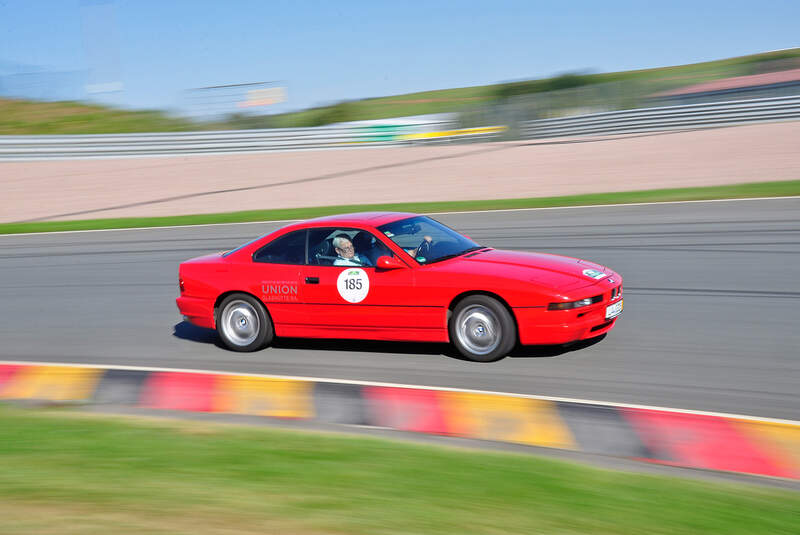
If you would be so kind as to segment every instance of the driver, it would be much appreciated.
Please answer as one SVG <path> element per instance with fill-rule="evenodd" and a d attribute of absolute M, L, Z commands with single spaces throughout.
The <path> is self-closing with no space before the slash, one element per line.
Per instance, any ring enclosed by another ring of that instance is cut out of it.
<path fill-rule="evenodd" d="M 339 235 L 333 239 L 332 244 L 338 256 L 332 265 L 339 266 L 360 266 L 369 265 L 366 259 L 356 254 L 352 243 L 349 237 L 345 235 Z"/>

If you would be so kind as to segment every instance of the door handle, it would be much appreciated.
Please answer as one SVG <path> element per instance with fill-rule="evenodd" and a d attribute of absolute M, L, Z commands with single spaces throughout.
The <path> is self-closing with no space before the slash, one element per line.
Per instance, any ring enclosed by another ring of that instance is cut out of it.
<path fill-rule="evenodd" d="M 319 284 L 319 277 L 306 277 L 304 281 L 308 284 Z"/>

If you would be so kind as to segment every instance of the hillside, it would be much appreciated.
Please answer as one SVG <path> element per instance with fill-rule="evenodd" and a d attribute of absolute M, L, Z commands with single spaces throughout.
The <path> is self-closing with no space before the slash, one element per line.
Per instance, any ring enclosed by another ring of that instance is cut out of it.
<path fill-rule="evenodd" d="M 507 98 L 519 95 L 539 93 L 599 84 L 626 83 L 637 84 L 637 90 L 641 94 L 674 88 L 716 79 L 757 73 L 766 70 L 780 70 L 790 64 L 800 62 L 800 48 L 756 54 L 700 63 L 641 70 L 591 74 L 570 73 L 548 78 L 452 89 L 437 90 L 344 102 L 330 106 L 315 108 L 292 113 L 247 118 L 237 121 L 243 128 L 313 126 L 335 122 L 378 119 L 426 114 L 469 110 L 486 104 L 500 102 Z"/>
<path fill-rule="evenodd" d="M 197 129 L 198 126 L 188 121 L 170 118 L 158 111 L 127 111 L 96 105 L 85 104 L 76 102 L 43 102 L 0 98 L 0 135 L 85 134 L 112 133 L 155 132 L 188 130 Z"/>
<path fill-rule="evenodd" d="M 340 122 L 389 118 L 448 112 L 467 112 L 523 95 L 529 95 L 583 87 L 596 87 L 599 94 L 607 89 L 628 99 L 620 106 L 631 107 L 637 105 L 637 99 L 652 93 L 716 79 L 784 69 L 800 64 L 800 48 L 777 51 L 693 64 L 623 72 L 587 74 L 583 73 L 569 73 L 549 78 L 511 82 L 489 85 L 437 90 L 350 101 L 288 113 L 256 116 L 231 116 L 225 121 L 210 123 L 197 123 L 171 118 L 159 111 L 127 111 L 72 102 L 40 102 L 0 99 L 0 135 L 18 134 L 82 134 L 220 129 L 236 129 L 317 126 Z M 577 101 L 593 97 L 578 94 Z"/>

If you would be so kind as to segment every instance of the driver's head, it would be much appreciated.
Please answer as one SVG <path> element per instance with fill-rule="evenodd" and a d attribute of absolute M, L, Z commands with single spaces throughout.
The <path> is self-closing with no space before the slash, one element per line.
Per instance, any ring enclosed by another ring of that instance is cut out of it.
<path fill-rule="evenodd" d="M 345 236 L 338 236 L 334 238 L 332 243 L 337 253 L 340 257 L 348 259 L 353 258 L 355 253 L 353 245 L 349 238 Z"/>

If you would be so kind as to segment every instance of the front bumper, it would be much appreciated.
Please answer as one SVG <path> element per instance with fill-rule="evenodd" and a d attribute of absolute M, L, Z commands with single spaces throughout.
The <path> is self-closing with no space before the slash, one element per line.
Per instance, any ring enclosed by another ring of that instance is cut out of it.
<path fill-rule="evenodd" d="M 606 307 L 621 300 L 621 298 L 610 302 L 606 301 L 587 307 L 572 310 L 560 311 L 550 311 L 546 307 L 532 308 L 513 308 L 517 322 L 520 343 L 524 345 L 555 344 L 563 344 L 595 337 L 609 332 L 614 326 L 619 316 L 609 319 L 605 318 Z"/>

